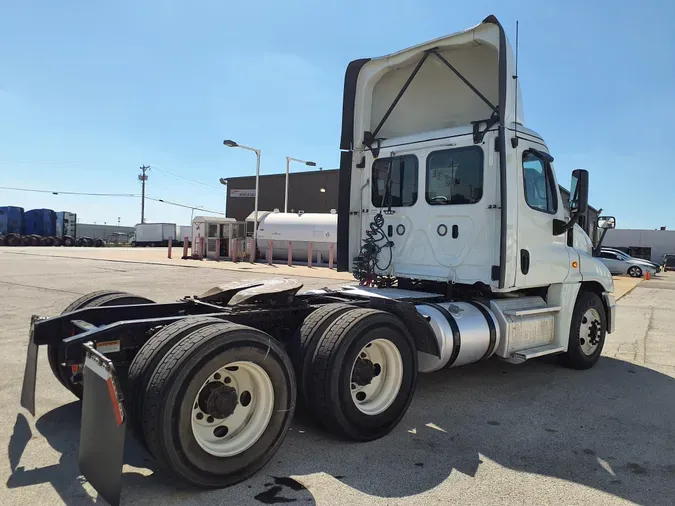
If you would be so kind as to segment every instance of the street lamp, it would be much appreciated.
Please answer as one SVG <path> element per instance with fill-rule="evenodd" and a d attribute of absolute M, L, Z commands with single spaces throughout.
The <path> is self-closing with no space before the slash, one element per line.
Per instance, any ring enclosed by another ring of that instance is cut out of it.
<path fill-rule="evenodd" d="M 224 178 L 219 178 L 219 181 L 221 185 L 227 186 L 228 181 Z M 227 188 L 225 189 L 226 197 L 226 206 L 227 204 Z M 225 207 L 225 215 L 227 215 L 227 207 Z"/>
<path fill-rule="evenodd" d="M 256 191 L 254 203 L 254 221 L 253 242 L 253 246 L 251 254 L 251 263 L 255 263 L 255 255 L 257 248 L 257 238 L 258 216 L 258 205 L 259 183 L 260 161 L 261 155 L 261 151 L 258 149 L 242 145 L 239 144 L 231 140 L 224 140 L 223 144 L 228 147 L 236 147 L 255 152 L 257 161 L 256 168 Z"/>
<path fill-rule="evenodd" d="M 316 162 L 302 160 L 290 157 L 286 157 L 286 169 L 285 192 L 285 199 L 284 212 L 287 213 L 288 196 L 289 180 L 290 162 L 293 161 L 305 164 L 306 166 L 310 166 L 312 167 L 316 166 Z"/>

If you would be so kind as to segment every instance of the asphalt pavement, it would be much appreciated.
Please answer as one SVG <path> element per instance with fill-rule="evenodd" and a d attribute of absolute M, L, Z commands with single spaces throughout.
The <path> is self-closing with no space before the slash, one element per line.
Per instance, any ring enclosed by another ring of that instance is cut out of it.
<path fill-rule="evenodd" d="M 126 447 L 122 502 L 126 505 L 252 505 L 288 503 L 330 505 L 479 504 L 672 504 L 675 487 L 675 348 L 671 330 L 675 327 L 675 275 L 669 272 L 639 285 L 618 302 L 617 331 L 608 337 L 603 358 L 590 372 L 564 369 L 551 358 L 514 365 L 495 360 L 423 376 L 408 414 L 390 435 L 368 444 L 340 441 L 317 427 L 303 413 L 298 414 L 283 445 L 270 463 L 251 479 L 227 489 L 205 491 L 182 486 L 155 472 L 153 460 L 128 436 Z M 72 396 L 53 378 L 43 351 L 39 358 L 36 418 L 18 406 L 30 314 L 55 315 L 79 295 L 105 288 L 126 290 L 159 301 L 170 301 L 229 281 L 270 277 L 257 273 L 81 259 L 15 255 L 0 247 L 0 415 L 0 446 L 7 448 L 7 459 L 0 459 L 1 505 L 52 504 L 105 504 L 79 474 L 77 459 L 80 409 Z M 337 279 L 303 278 L 306 289 L 335 285 Z"/>

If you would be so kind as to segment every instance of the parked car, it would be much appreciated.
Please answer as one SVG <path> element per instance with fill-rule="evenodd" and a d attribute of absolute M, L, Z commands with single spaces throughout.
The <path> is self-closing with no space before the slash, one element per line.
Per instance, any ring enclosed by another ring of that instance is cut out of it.
<path fill-rule="evenodd" d="M 664 265 L 663 268 L 664 272 L 671 271 L 675 271 L 675 254 L 665 254 L 663 258 Z"/>
<path fill-rule="evenodd" d="M 615 248 L 604 247 L 600 250 L 607 251 L 616 253 L 622 258 L 628 260 L 634 260 L 640 263 L 644 263 L 645 264 L 650 265 L 655 268 L 657 273 L 662 270 L 662 265 L 658 263 L 648 260 L 640 258 L 634 257 L 623 251 Z"/>
<path fill-rule="evenodd" d="M 642 277 L 646 271 L 651 275 L 654 275 L 661 269 L 654 266 L 652 262 L 631 257 L 625 253 L 614 250 L 610 251 L 603 248 L 599 255 L 599 260 L 604 263 L 612 274 L 627 274 L 633 277 Z"/>

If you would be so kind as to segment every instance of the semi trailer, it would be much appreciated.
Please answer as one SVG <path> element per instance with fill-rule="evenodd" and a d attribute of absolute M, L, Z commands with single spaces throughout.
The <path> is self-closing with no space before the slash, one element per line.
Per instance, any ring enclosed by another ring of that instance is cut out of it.
<path fill-rule="evenodd" d="M 147 246 L 152 247 L 163 246 L 167 246 L 170 238 L 176 240 L 177 227 L 175 223 L 144 223 L 135 225 L 135 232 L 130 242 L 133 247 Z"/>
<path fill-rule="evenodd" d="M 120 291 L 98 291 L 76 300 L 55 317 L 32 316 L 21 402 L 34 415 L 38 347 L 45 346 L 51 369 L 58 381 L 82 401 L 79 461 L 81 472 L 105 500 L 116 505 L 120 501 L 124 440 L 127 427 L 166 473 L 199 487 L 224 487 L 245 479 L 260 470 L 281 446 L 297 405 L 301 405 L 327 430 L 350 440 L 367 441 L 382 437 L 395 428 L 409 407 L 419 375 L 497 357 L 516 364 L 547 355 L 557 355 L 562 365 L 583 371 L 595 365 L 616 322 L 612 276 L 592 254 L 594 243 L 576 221 L 587 210 L 588 171 L 573 171 L 569 214 L 565 210 L 555 176 L 553 158 L 543 138 L 525 125 L 513 54 L 500 22 L 492 15 L 475 27 L 383 57 L 353 61 L 346 69 L 342 124 L 338 222 L 338 269 L 352 271 L 359 285 L 302 292 L 300 282 L 290 279 L 233 283 L 164 304 Z"/>

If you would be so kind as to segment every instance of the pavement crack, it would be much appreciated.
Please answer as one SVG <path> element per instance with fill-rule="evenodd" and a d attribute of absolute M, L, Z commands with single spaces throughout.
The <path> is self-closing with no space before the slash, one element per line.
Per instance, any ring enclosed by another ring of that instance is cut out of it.
<path fill-rule="evenodd" d="M 654 307 L 650 306 L 649 309 L 650 313 L 649 314 L 649 319 L 648 323 L 643 342 L 643 359 L 645 364 L 649 363 L 647 358 L 648 340 L 650 331 L 653 329 Z"/>
<path fill-rule="evenodd" d="M 84 295 L 84 293 L 71 291 L 52 288 L 38 286 L 18 283 L 9 282 L 0 280 L 0 283 L 7 285 L 14 286 L 29 288 L 46 291 L 65 293 L 76 295 Z"/>

